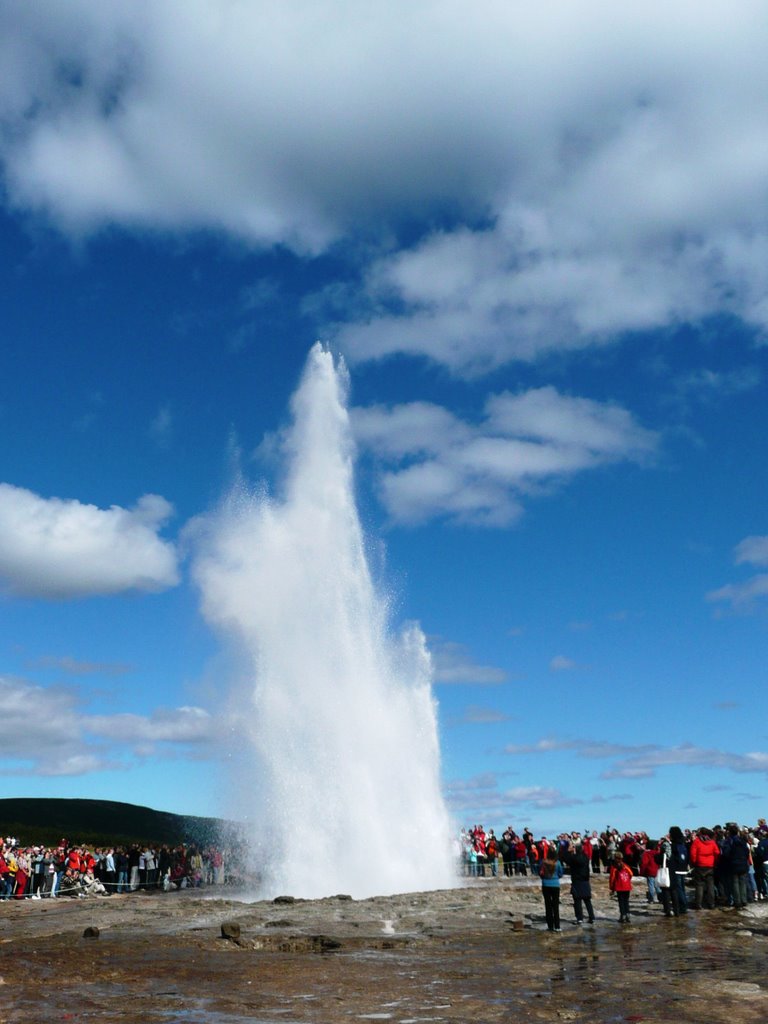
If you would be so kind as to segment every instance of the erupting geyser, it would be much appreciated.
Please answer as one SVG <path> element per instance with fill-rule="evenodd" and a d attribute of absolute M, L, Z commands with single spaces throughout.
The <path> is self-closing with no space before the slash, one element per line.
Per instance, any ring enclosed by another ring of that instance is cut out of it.
<path fill-rule="evenodd" d="M 439 753 L 429 657 L 421 631 L 415 626 L 396 636 L 389 626 L 387 602 L 373 587 L 353 491 L 353 448 L 346 405 L 343 369 L 336 369 L 331 355 L 316 344 L 293 402 L 294 423 L 287 444 L 289 461 L 286 492 L 280 501 L 238 491 L 209 523 L 203 552 L 194 567 L 207 619 L 233 639 L 247 662 L 248 691 L 243 726 L 254 755 L 252 776 L 235 784 L 260 793 L 260 806 L 250 838 L 264 882 L 263 896 L 282 892 L 311 898 L 345 891 L 356 897 L 447 887 L 457 883 L 449 838 L 449 823 L 439 785 Z"/>

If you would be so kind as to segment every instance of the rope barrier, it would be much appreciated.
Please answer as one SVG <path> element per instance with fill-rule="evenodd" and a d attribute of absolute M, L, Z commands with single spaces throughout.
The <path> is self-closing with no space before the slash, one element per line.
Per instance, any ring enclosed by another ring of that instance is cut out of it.
<path fill-rule="evenodd" d="M 94 876 L 94 882 L 87 884 L 90 886 L 97 882 L 106 892 L 88 893 L 82 879 L 76 879 L 77 884 L 63 891 L 58 886 L 56 890 L 48 889 L 39 889 L 33 892 L 28 888 L 22 895 L 15 892 L 5 895 L 0 895 L 0 903 L 9 900 L 14 900 L 63 898 L 82 893 L 86 895 L 129 895 L 144 891 L 152 891 L 175 892 L 184 889 L 208 888 L 212 886 L 223 887 L 233 885 L 231 879 L 220 882 L 197 882 L 184 875 L 181 879 L 166 882 L 167 876 L 152 882 L 139 883 L 132 886 L 128 883 L 106 882 Z"/>

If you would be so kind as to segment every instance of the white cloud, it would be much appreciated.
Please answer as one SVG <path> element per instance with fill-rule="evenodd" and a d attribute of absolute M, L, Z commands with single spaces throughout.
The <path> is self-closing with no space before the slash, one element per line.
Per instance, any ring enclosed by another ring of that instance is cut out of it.
<path fill-rule="evenodd" d="M 160 449 L 166 450 L 170 447 L 172 439 L 173 429 L 173 418 L 170 405 L 167 403 L 160 407 L 156 415 L 150 423 L 149 432 L 151 436 Z"/>
<path fill-rule="evenodd" d="M 600 794 L 589 797 L 571 797 L 558 787 L 542 786 L 520 786 L 503 789 L 499 788 L 497 777 L 490 772 L 473 778 L 452 780 L 446 787 L 447 802 L 454 811 L 470 814 L 474 820 L 482 820 L 489 816 L 503 813 L 511 816 L 529 810 L 542 810 L 610 803 L 632 799 L 627 793 L 608 796 Z"/>
<path fill-rule="evenodd" d="M 452 520 L 499 527 L 515 521 L 522 513 L 522 498 L 578 472 L 623 460 L 646 461 L 653 453 L 658 436 L 640 426 L 626 410 L 611 404 L 561 394 L 551 386 L 514 394 L 507 392 L 489 396 L 481 423 L 464 422 L 443 407 L 421 402 L 390 407 L 376 406 L 352 410 L 353 430 L 360 445 L 370 450 L 386 468 L 380 479 L 380 496 L 393 521 L 417 523 L 442 514 Z"/>
<path fill-rule="evenodd" d="M 159 708 L 148 717 L 130 713 L 122 713 L 109 716 L 89 716 L 83 720 L 83 727 L 91 734 L 128 743 L 196 743 L 213 739 L 215 723 L 210 713 L 198 707 L 183 706 L 175 709 Z"/>
<path fill-rule="evenodd" d="M 570 750 L 583 758 L 613 761 L 612 766 L 601 773 L 601 778 L 607 779 L 624 778 L 643 778 L 655 776 L 659 768 L 674 766 L 725 769 L 740 773 L 768 773 L 768 752 L 735 753 L 686 743 L 666 748 L 658 744 L 626 745 L 583 739 L 559 739 L 555 737 L 547 737 L 531 744 L 509 744 L 504 749 L 505 753 L 515 756 L 525 756 Z"/>
<path fill-rule="evenodd" d="M 577 668 L 576 662 L 565 656 L 559 655 L 552 658 L 549 665 L 550 671 L 570 671 Z"/>
<path fill-rule="evenodd" d="M 79 717 L 76 695 L 68 689 L 51 687 L 46 689 L 29 684 L 24 680 L 0 675 L 0 751 L 4 760 L 32 758 L 48 764 L 74 752 L 79 738 Z"/>
<path fill-rule="evenodd" d="M 69 656 L 52 656 L 46 655 L 36 659 L 31 663 L 31 667 L 36 667 L 57 669 L 71 675 L 89 675 L 93 674 L 111 676 L 117 676 L 126 674 L 132 671 L 132 667 L 127 664 L 115 662 L 100 662 L 82 661 Z"/>
<path fill-rule="evenodd" d="M 676 380 L 676 386 L 681 394 L 691 394 L 703 399 L 711 399 L 717 397 L 736 395 L 754 389 L 762 383 L 762 375 L 756 367 L 746 366 L 730 372 L 718 372 L 703 368 L 694 371 Z"/>
<path fill-rule="evenodd" d="M 709 602 L 730 604 L 733 609 L 739 611 L 749 611 L 763 598 L 768 597 L 768 573 L 758 573 L 738 583 L 728 584 L 707 593 L 706 598 Z M 735 564 L 747 564 L 759 567 L 768 567 L 768 536 L 749 536 L 739 543 L 735 550 Z"/>
<path fill-rule="evenodd" d="M 126 770 L 135 757 L 147 757 L 177 749 L 187 752 L 192 748 L 203 749 L 214 741 L 224 727 L 223 719 L 197 707 L 159 708 L 148 716 L 131 713 L 108 715 L 89 715 L 83 711 L 77 692 L 71 688 L 39 686 L 24 679 L 0 676 L 0 763 L 7 774 L 28 774 L 44 776 L 81 775 L 108 770 Z"/>
<path fill-rule="evenodd" d="M 493 666 L 477 664 L 464 646 L 455 642 L 445 641 L 438 637 L 430 637 L 428 641 L 434 672 L 435 683 L 497 685 L 506 681 L 507 673 L 501 669 Z"/>
<path fill-rule="evenodd" d="M 676 747 L 650 749 L 630 756 L 616 762 L 612 768 L 602 773 L 602 778 L 641 778 L 654 776 L 660 767 L 679 766 L 709 769 L 726 769 L 739 773 L 759 773 L 768 774 L 768 753 L 763 752 L 737 753 L 699 747 L 692 744 L 684 744 Z"/>
<path fill-rule="evenodd" d="M 158 591 L 178 584 L 177 556 L 174 546 L 157 535 L 172 511 L 169 503 L 157 495 L 146 495 L 130 510 L 115 506 L 105 510 L 73 499 L 43 498 L 28 490 L 0 483 L 0 585 L 16 595 L 57 599 L 119 593 L 128 590 Z"/>
<path fill-rule="evenodd" d="M 510 716 L 502 711 L 496 709 L 474 705 L 466 707 L 460 720 L 462 724 L 493 724 L 510 720 Z"/>
<path fill-rule="evenodd" d="M 736 550 L 736 563 L 739 564 L 747 563 L 759 566 L 768 567 L 768 536 L 751 536 L 746 538 L 737 545 Z"/>
<path fill-rule="evenodd" d="M 629 0 L 609 10 L 597 0 L 525 6 L 480 0 L 469 10 L 454 3 L 312 4 L 229 3 L 225 0 L 70 2 L 10 0 L 0 12 L 0 113 L 6 193 L 15 205 L 45 211 L 74 233 L 116 222 L 135 227 L 220 230 L 260 245 L 282 244 L 314 253 L 343 238 L 393 239 L 401 225 L 454 224 L 375 261 L 366 277 L 367 313 L 340 328 L 339 340 L 356 359 L 404 351 L 428 355 L 464 373 L 553 349 L 605 343 L 617 334 L 731 311 L 763 331 L 768 325 L 768 138 L 766 109 L 768 26 L 759 0 L 711 0 L 705 5 Z"/>

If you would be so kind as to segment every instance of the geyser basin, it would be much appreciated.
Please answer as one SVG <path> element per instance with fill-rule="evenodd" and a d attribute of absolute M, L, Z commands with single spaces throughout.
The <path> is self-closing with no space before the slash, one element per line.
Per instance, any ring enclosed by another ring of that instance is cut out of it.
<path fill-rule="evenodd" d="M 413 626 L 398 634 L 391 629 L 386 599 L 375 590 L 368 565 L 353 489 L 353 446 L 345 401 L 346 377 L 328 352 L 315 345 L 292 403 L 294 422 L 286 443 L 287 481 L 281 500 L 249 495 L 241 487 L 209 521 L 195 570 L 206 618 L 235 644 L 247 667 L 248 690 L 242 724 L 253 765 L 235 788 L 259 798 L 250 840 L 264 884 L 264 895 L 284 893 L 311 898 L 345 891 L 355 897 L 449 887 L 457 883 L 449 838 L 449 823 L 439 785 L 439 751 L 429 657 L 421 631 Z"/>

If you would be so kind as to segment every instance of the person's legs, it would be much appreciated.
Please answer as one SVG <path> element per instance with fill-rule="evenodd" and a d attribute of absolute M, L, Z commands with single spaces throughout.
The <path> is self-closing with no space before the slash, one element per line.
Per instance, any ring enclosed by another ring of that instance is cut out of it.
<path fill-rule="evenodd" d="M 696 867 L 694 870 L 695 894 L 694 909 L 701 909 L 703 903 L 704 885 L 705 885 L 703 869 Z"/>
<path fill-rule="evenodd" d="M 671 873 L 671 893 L 673 909 L 676 915 L 679 916 L 687 912 L 687 899 L 685 891 L 685 873 Z"/>
<path fill-rule="evenodd" d="M 741 908 L 746 906 L 747 902 L 747 893 L 746 872 L 733 874 L 733 903 L 736 908 Z"/>
<path fill-rule="evenodd" d="M 672 904 L 670 892 L 670 888 L 666 887 L 662 887 L 660 890 L 660 896 L 665 916 L 672 916 Z"/>
<path fill-rule="evenodd" d="M 715 903 L 714 869 L 710 868 L 706 872 L 704 880 L 704 887 L 703 906 L 709 909 L 714 909 Z"/>
<path fill-rule="evenodd" d="M 574 914 L 577 922 L 581 923 L 583 920 L 583 901 L 581 896 L 573 895 Z"/>
<path fill-rule="evenodd" d="M 589 924 L 594 923 L 595 917 L 592 902 L 590 897 L 584 897 L 584 902 Z"/>
<path fill-rule="evenodd" d="M 560 929 L 559 908 L 559 889 L 551 886 L 542 887 L 545 906 L 545 913 L 548 929 L 554 931 Z"/>
<path fill-rule="evenodd" d="M 550 892 L 548 888 L 542 886 L 542 894 L 544 902 L 545 916 L 547 926 L 550 931 L 554 930 L 554 923 Z"/>
<path fill-rule="evenodd" d="M 560 887 L 553 889 L 554 898 L 553 899 L 553 912 L 555 928 L 555 931 L 560 931 Z"/>
<path fill-rule="evenodd" d="M 620 921 L 625 922 L 629 922 L 629 907 L 630 893 L 625 891 L 618 891 L 617 895 L 620 913 Z"/>
<path fill-rule="evenodd" d="M 753 866 L 750 865 L 746 877 L 747 899 L 748 902 L 753 902 L 756 898 L 757 889 L 755 881 L 755 875 Z"/>

